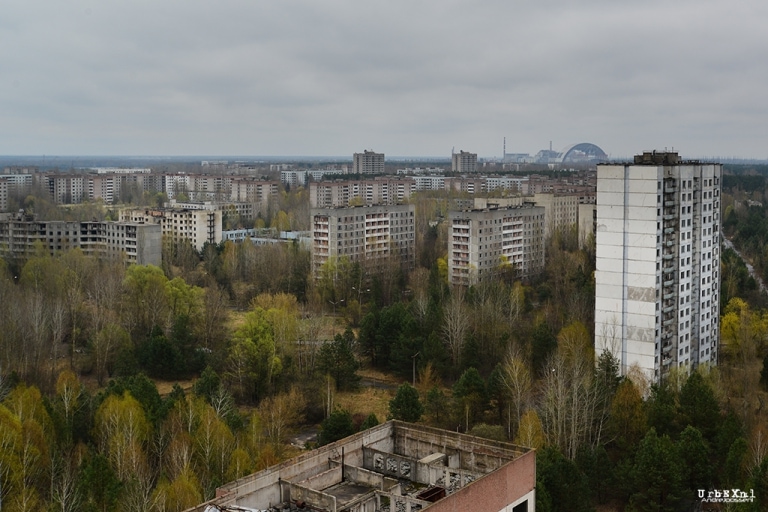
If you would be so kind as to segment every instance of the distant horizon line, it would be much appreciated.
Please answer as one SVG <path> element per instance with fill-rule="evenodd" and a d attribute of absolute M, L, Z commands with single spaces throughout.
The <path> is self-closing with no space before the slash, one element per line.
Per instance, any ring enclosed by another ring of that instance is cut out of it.
<path fill-rule="evenodd" d="M 161 160 L 191 162 L 214 160 L 225 160 L 229 163 L 302 161 L 317 161 L 352 162 L 354 158 L 350 155 L 208 155 L 203 154 L 197 155 L 168 155 L 93 154 L 15 154 L 0 155 L 0 161 L 19 159 L 27 161 L 53 161 L 106 159 L 127 160 Z M 714 162 L 740 162 L 751 163 L 768 162 L 768 158 L 763 159 L 751 157 L 729 156 L 690 156 L 680 155 L 686 160 L 694 160 Z M 431 156 L 421 155 L 415 156 L 399 155 L 385 156 L 385 161 L 400 162 L 438 162 L 451 163 L 451 156 Z M 493 162 L 503 161 L 503 157 L 497 156 L 478 156 L 478 160 Z M 605 161 L 617 161 L 632 160 L 634 155 L 629 156 L 611 156 Z M 511 163 L 523 163 L 521 162 L 507 162 Z"/>

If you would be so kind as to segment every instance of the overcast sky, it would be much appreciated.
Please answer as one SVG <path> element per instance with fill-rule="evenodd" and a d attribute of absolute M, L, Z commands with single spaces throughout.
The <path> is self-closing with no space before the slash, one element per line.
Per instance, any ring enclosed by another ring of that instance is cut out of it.
<path fill-rule="evenodd" d="M 768 3 L 764 0 L 418 0 L 377 2 L 356 0 L 2 0 L 0 15 L 0 155 L 345 155 L 368 148 L 394 156 L 449 156 L 453 147 L 488 157 L 501 156 L 503 136 L 507 138 L 507 152 L 534 153 L 552 144 L 557 151 L 575 142 L 594 142 L 613 157 L 629 156 L 642 150 L 673 147 L 687 157 L 768 157 Z"/>

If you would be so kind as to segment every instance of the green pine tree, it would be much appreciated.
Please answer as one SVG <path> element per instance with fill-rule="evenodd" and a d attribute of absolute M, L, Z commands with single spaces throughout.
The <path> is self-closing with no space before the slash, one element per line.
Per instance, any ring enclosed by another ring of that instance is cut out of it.
<path fill-rule="evenodd" d="M 389 403 L 389 414 L 390 418 L 410 422 L 418 422 L 424 412 L 424 408 L 419 399 L 418 391 L 408 383 L 404 383 L 399 387 L 395 396 Z"/>
<path fill-rule="evenodd" d="M 666 435 L 659 437 L 652 427 L 641 441 L 636 455 L 634 471 L 636 476 L 635 485 L 636 492 L 630 497 L 630 506 L 637 511 L 657 512 L 666 511 L 672 512 L 676 511 L 683 493 L 683 465 L 674 442 Z"/>

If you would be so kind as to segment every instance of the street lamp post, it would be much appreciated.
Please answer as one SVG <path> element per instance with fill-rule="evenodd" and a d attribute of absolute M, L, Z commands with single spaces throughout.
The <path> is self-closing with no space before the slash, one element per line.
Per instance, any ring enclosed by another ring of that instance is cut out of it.
<path fill-rule="evenodd" d="M 369 288 L 364 289 L 360 288 L 355 288 L 357 287 L 353 286 L 350 288 L 355 292 L 357 293 L 357 299 L 358 303 L 361 303 L 361 300 L 362 294 L 371 292 Z"/>
<path fill-rule="evenodd" d="M 412 356 L 413 370 L 413 386 L 415 389 L 416 375 L 416 369 L 415 362 L 417 357 L 420 353 L 420 351 L 418 352 Z"/>
<path fill-rule="evenodd" d="M 333 307 L 333 313 L 335 317 L 336 315 L 336 308 L 337 304 L 343 303 L 346 301 L 343 299 L 339 299 L 338 301 L 334 301 L 328 300 L 328 301 Z"/>

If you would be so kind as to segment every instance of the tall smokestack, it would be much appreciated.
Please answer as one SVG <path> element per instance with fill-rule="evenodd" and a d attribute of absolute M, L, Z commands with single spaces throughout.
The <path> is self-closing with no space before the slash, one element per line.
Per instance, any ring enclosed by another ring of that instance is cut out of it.
<path fill-rule="evenodd" d="M 503 140 L 503 151 L 502 158 L 505 159 L 506 157 L 506 137 L 504 137 Z"/>

